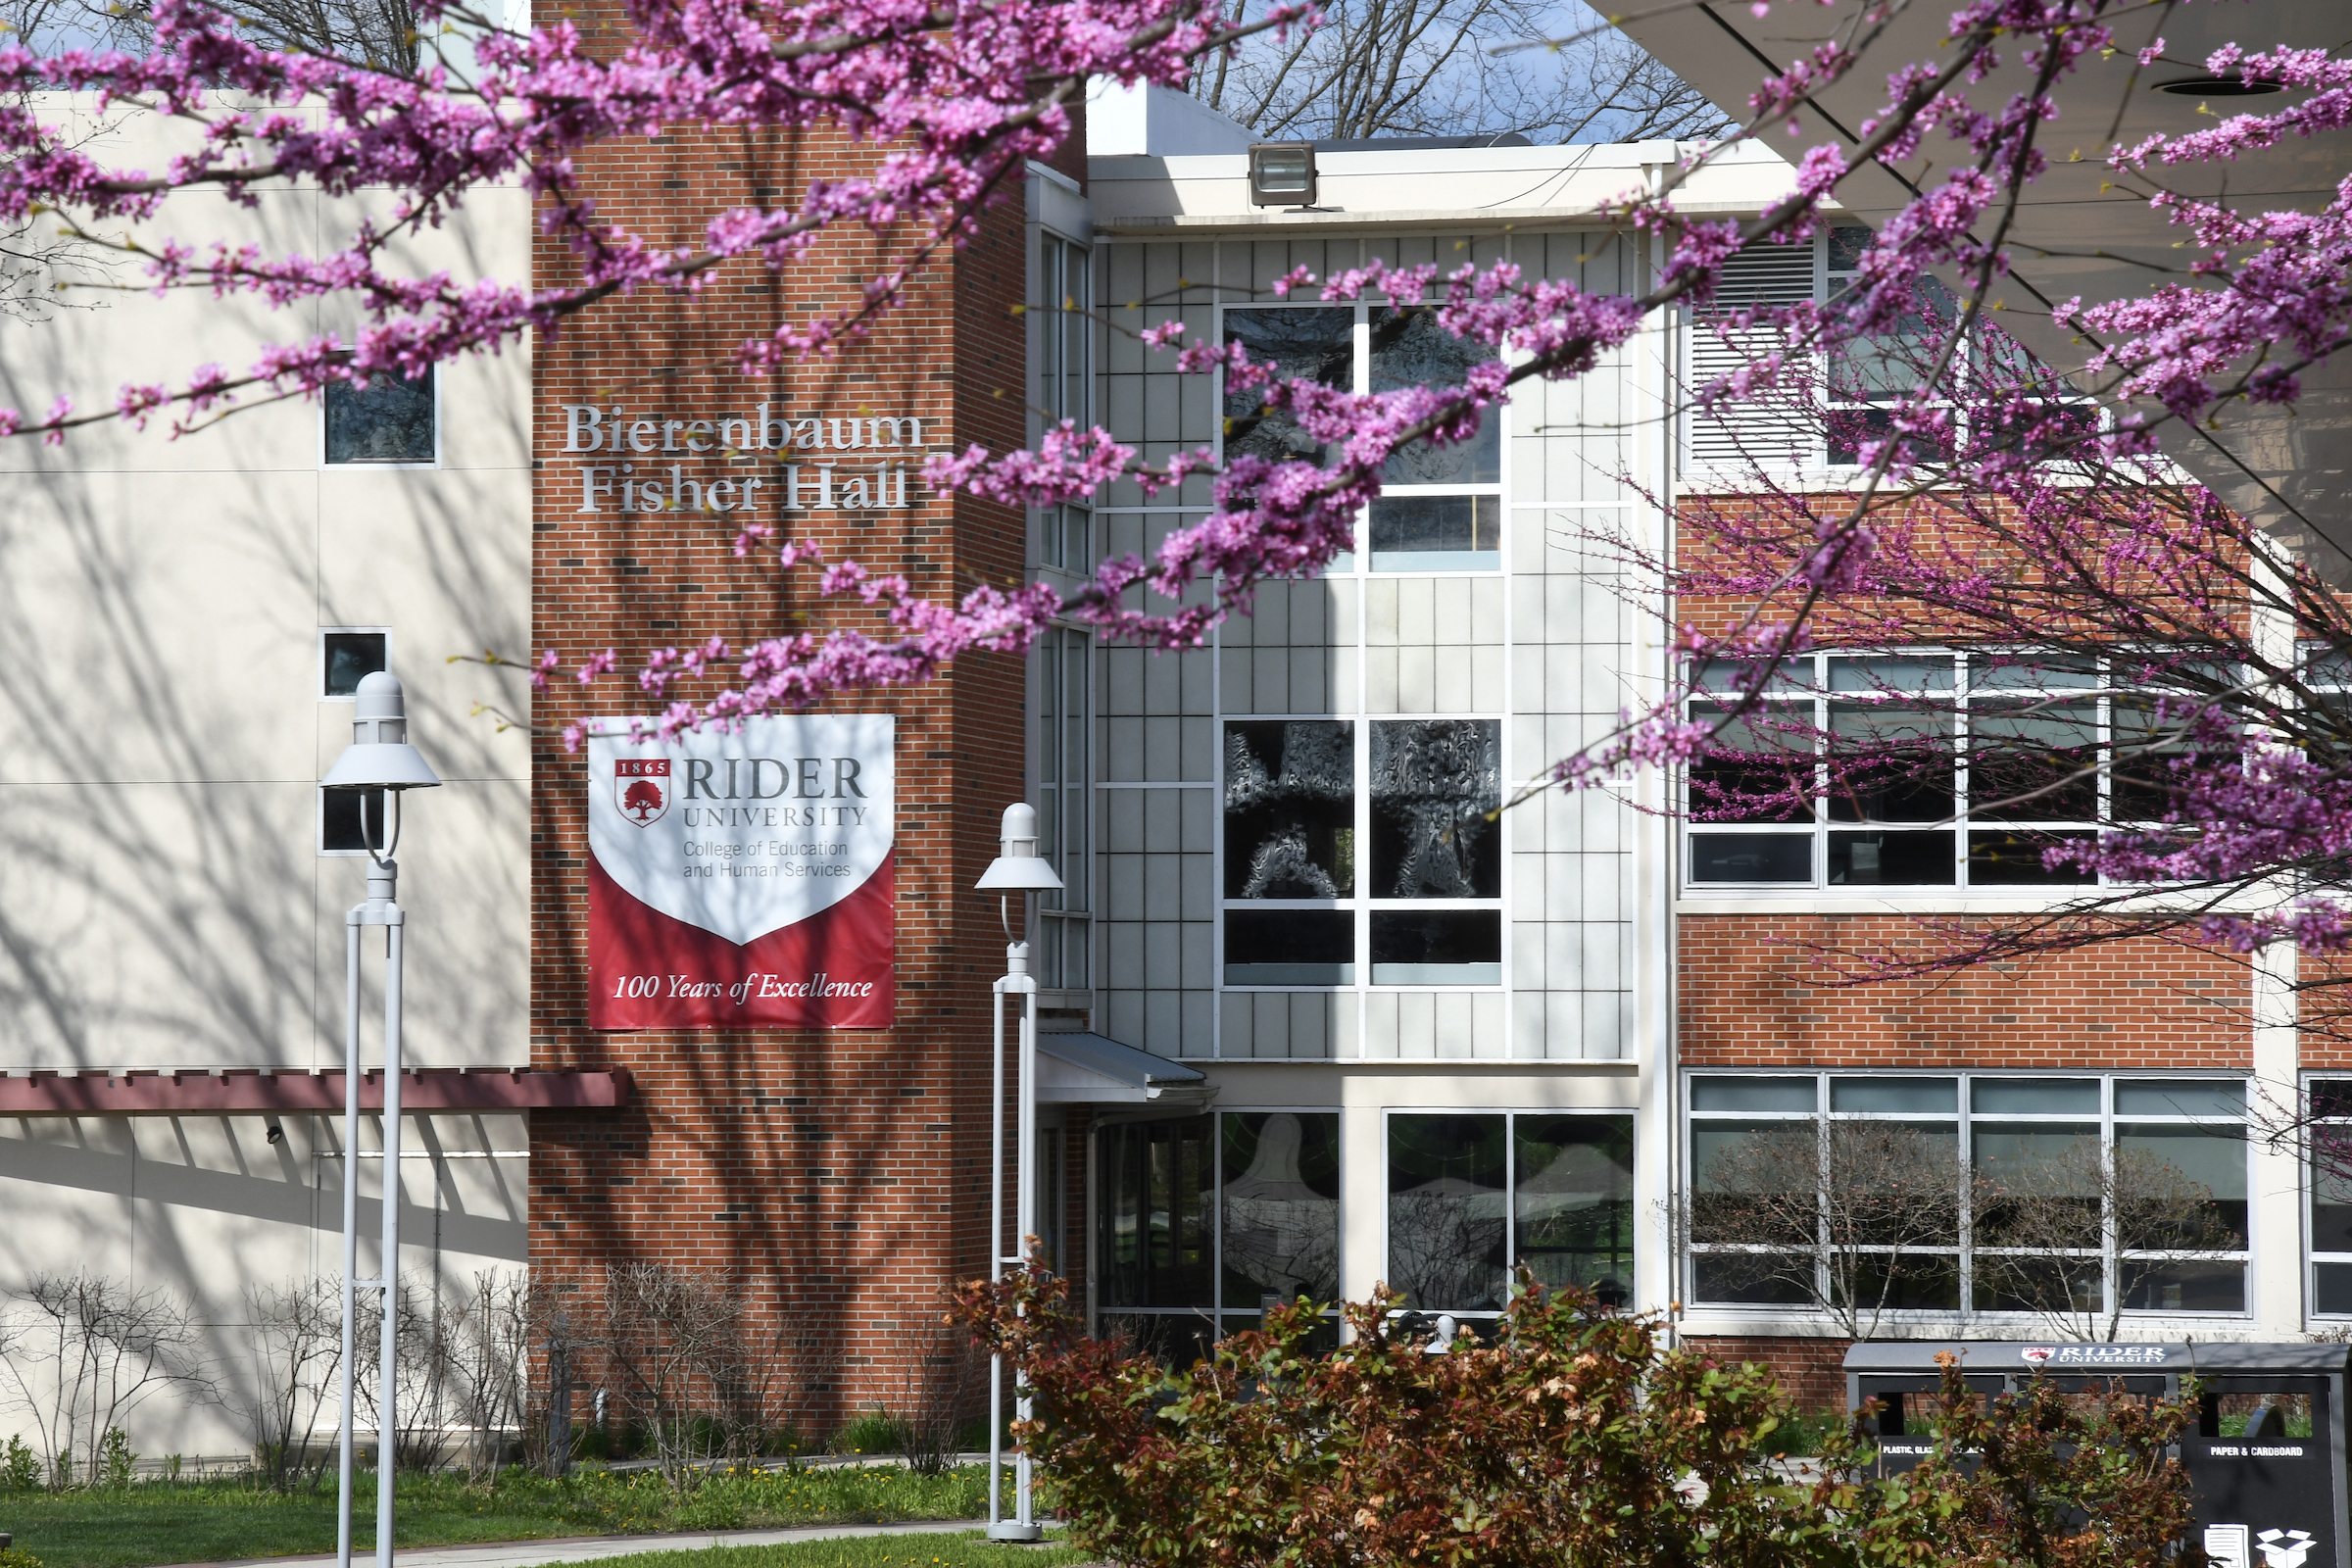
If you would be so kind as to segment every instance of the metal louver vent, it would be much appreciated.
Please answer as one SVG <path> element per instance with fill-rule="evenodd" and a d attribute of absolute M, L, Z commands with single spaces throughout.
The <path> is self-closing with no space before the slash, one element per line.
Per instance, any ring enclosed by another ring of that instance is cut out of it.
<path fill-rule="evenodd" d="M 1744 308 L 1801 303 L 1816 298 L 1816 243 L 1792 246 L 1757 245 L 1728 259 L 1713 305 L 1686 324 L 1683 388 L 1686 467 L 1692 469 L 1732 469 L 1755 465 L 1812 466 L 1824 461 L 1817 420 L 1792 403 L 1804 393 L 1782 390 L 1704 412 L 1692 406 L 1699 391 L 1779 345 L 1780 334 L 1770 327 L 1728 332 L 1716 324 L 1726 313 Z"/>

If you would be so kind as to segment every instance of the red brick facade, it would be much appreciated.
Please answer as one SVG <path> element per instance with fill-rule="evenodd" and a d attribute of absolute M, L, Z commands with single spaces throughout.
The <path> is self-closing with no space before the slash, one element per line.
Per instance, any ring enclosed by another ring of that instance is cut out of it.
<path fill-rule="evenodd" d="M 2098 1067 L 2240 1068 L 2250 1065 L 2249 971 L 2229 956 L 2151 939 L 2125 940 L 2019 962 L 1984 965 L 1949 975 L 1838 988 L 1821 956 L 1827 951 L 1929 954 L 1949 945 L 1951 937 L 1902 917 L 1791 913 L 1784 915 L 1684 913 L 1679 920 L 1680 1059 L 1689 1066 L 1833 1065 L 1894 1067 Z"/>
<path fill-rule="evenodd" d="M 1846 1399 L 1842 1360 L 1851 1342 L 1843 1339 L 1778 1337 L 1690 1336 L 1683 1341 L 1685 1347 L 1704 1354 L 1725 1365 L 1760 1363 L 1771 1369 L 1780 1385 L 1800 1410 L 1808 1412 L 1843 1411 Z"/>
<path fill-rule="evenodd" d="M 586 1026 L 586 764 L 557 735 L 576 715 L 645 710 L 629 672 L 649 649 L 855 622 L 811 594 L 809 575 L 731 553 L 740 514 L 582 513 L 581 459 L 565 456 L 564 404 L 627 408 L 631 418 L 704 419 L 750 414 L 761 400 L 812 414 L 919 416 L 930 449 L 1015 445 L 1023 438 L 1025 246 L 1017 186 L 969 248 L 934 264 L 906 307 L 839 358 L 756 383 L 733 368 L 737 344 L 855 297 L 905 235 L 830 238 L 781 276 L 731 266 L 695 297 L 642 295 L 604 301 L 537 346 L 534 643 L 575 658 L 611 646 L 624 670 L 583 696 L 566 682 L 542 706 L 533 759 L 533 1065 L 627 1068 L 637 1093 L 623 1112 L 540 1114 L 532 1126 L 531 1264 L 539 1274 L 594 1277 L 607 1262 L 654 1260 L 734 1274 L 761 1307 L 817 1333 L 792 1379 L 792 1421 L 818 1436 L 874 1399 L 896 1403 L 940 1365 L 939 1290 L 986 1267 L 990 980 L 1004 968 L 997 910 L 969 891 L 995 852 L 1001 808 L 1023 795 L 1024 668 L 1016 659 L 978 657 L 917 690 L 840 702 L 833 708 L 897 715 L 897 1025 L 884 1032 L 593 1033 Z M 709 215 L 728 204 L 790 203 L 808 178 L 856 173 L 872 154 L 828 140 L 674 128 L 656 140 L 601 148 L 582 160 L 601 212 L 659 244 L 693 244 Z M 1024 567 L 1023 518 L 1005 508 L 929 495 L 909 477 L 906 509 L 780 519 L 786 534 L 906 575 L 918 593 L 953 597 L 978 580 L 1016 581 Z M 774 454 L 693 459 L 688 478 L 766 478 L 765 521 L 780 522 Z M 569 255 L 543 238 L 534 261 L 543 285 L 565 275 Z"/>

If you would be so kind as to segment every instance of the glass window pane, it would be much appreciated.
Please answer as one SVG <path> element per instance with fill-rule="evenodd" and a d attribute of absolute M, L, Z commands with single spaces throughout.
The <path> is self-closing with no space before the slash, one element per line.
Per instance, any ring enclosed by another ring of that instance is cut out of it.
<path fill-rule="evenodd" d="M 1105 1307 L 1213 1307 L 1209 1202 L 1213 1188 L 1211 1153 L 1212 1116 L 1200 1116 L 1102 1129 L 1098 1156 L 1103 1188 L 1099 1235 L 1101 1300 Z"/>
<path fill-rule="evenodd" d="M 1691 1123 L 1690 1137 L 1692 1181 L 1691 1225 L 1692 1241 L 1753 1247 L 1812 1247 L 1816 1240 L 1822 1151 L 1819 1123 L 1809 1118 L 1769 1121 L 1709 1120 Z"/>
<path fill-rule="evenodd" d="M 1371 896 L 1378 898 L 1499 898 L 1500 829 L 1492 814 L 1499 809 L 1499 722 L 1490 720 L 1430 720 L 1374 723 L 1370 739 L 1371 849 Z"/>
<path fill-rule="evenodd" d="M 1278 379 L 1304 378 L 1347 392 L 1354 386 L 1354 312 L 1352 307 L 1295 309 L 1228 309 L 1223 316 L 1225 343 L 1243 345 L 1252 363 L 1271 366 Z M 1320 465 L 1326 459 L 1323 447 L 1295 424 L 1287 413 L 1265 411 L 1260 388 L 1231 388 L 1225 396 L 1225 458 L 1247 455 L 1277 462 L 1292 458 Z"/>
<path fill-rule="evenodd" d="M 1950 886 L 1957 881 L 1956 849 L 1957 835 L 1949 831 L 1832 832 L 1828 837 L 1826 881 L 1832 886 Z"/>
<path fill-rule="evenodd" d="M 1971 1128 L 1974 1173 L 1984 1187 L 1978 1200 L 1974 1236 L 1979 1247 L 2009 1249 L 2044 1256 L 2078 1250 L 2098 1251 L 2105 1246 L 2104 1189 L 2105 1153 L 2096 1124 L 1979 1124 Z"/>
<path fill-rule="evenodd" d="M 1904 1112 L 1915 1113 L 1957 1112 L 1957 1079 L 1944 1078 L 1840 1078 L 1832 1079 L 1832 1110 L 1849 1112 Z"/>
<path fill-rule="evenodd" d="M 1975 1077 L 1970 1082 L 1971 1108 L 1974 1113 L 2034 1114 L 2082 1113 L 2096 1114 L 2100 1109 L 2099 1085 L 2096 1079 L 2024 1078 L 1998 1078 Z"/>
<path fill-rule="evenodd" d="M 1223 1304 L 1257 1309 L 1268 1296 L 1287 1302 L 1302 1295 L 1321 1304 L 1339 1298 L 1340 1178 L 1339 1118 L 1336 1113 L 1225 1113 L 1221 1118 L 1223 1172 Z"/>
<path fill-rule="evenodd" d="M 2095 874 L 2067 859 L 2053 866 L 2045 863 L 2044 852 L 2064 841 L 2089 839 L 2088 833 L 2040 833 L 1994 830 L 1969 833 L 1968 880 L 1972 886 L 2019 885 L 2084 885 L 2096 881 Z"/>
<path fill-rule="evenodd" d="M 2245 1308 L 2245 1266 L 2242 1262 L 2197 1261 L 2145 1262 L 2130 1259 L 2124 1261 L 2123 1299 L 2127 1310 L 2168 1312 L 2243 1312 Z"/>
<path fill-rule="evenodd" d="M 1729 833 L 1692 831 L 1689 836 L 1689 878 L 1694 884 L 1809 884 L 1812 879 L 1813 836 L 1809 833 Z"/>
<path fill-rule="evenodd" d="M 1831 819 L 1846 821 L 1942 821 L 1953 815 L 1955 765 L 1953 718 L 1949 712 L 1893 703 L 1868 706 L 1845 703 L 1831 705 L 1827 797 Z"/>
<path fill-rule="evenodd" d="M 2236 1120 L 2245 1113 L 2245 1086 L 2242 1081 L 2184 1079 L 2118 1079 L 2115 1089 L 2117 1114 L 2175 1115 Z"/>
<path fill-rule="evenodd" d="M 1502 503 L 1494 496 L 1383 496 L 1370 503 L 1371 568 L 1376 571 L 1490 570 L 1498 568 Z"/>
<path fill-rule="evenodd" d="M 386 847 L 388 829 L 384 794 L 381 790 L 321 790 L 321 851 L 336 853 L 365 853 L 371 842 L 379 852 Z"/>
<path fill-rule="evenodd" d="M 1829 662 L 1829 689 L 1834 692 L 1948 692 L 1955 689 L 1954 661 L 1948 657 L 1894 657 L 1876 656 L 1863 658 L 1832 658 Z"/>
<path fill-rule="evenodd" d="M 1755 679 L 1755 665 L 1751 662 L 1730 660 L 1713 660 L 1700 662 L 1692 672 L 1692 690 L 1725 694 L 1744 692 Z M 1772 693 L 1796 692 L 1811 688 L 1814 683 L 1814 669 L 1810 659 L 1799 658 L 1783 661 L 1764 676 L 1761 690 Z"/>
<path fill-rule="evenodd" d="M 2042 1256 L 1991 1253 L 1979 1249 L 1975 1257 L 1973 1300 L 1979 1311 L 2033 1311 L 2070 1315 L 2099 1313 L 2105 1302 L 2104 1262 L 2098 1256 Z"/>
<path fill-rule="evenodd" d="M 1345 898 L 1353 893 L 1355 852 L 1353 820 L 1354 771 L 1352 725 L 1345 721 L 1233 722 L 1226 727 L 1224 812 L 1226 836 L 1226 896 L 1233 898 Z"/>
<path fill-rule="evenodd" d="M 1969 793 L 1972 816 L 1985 820 L 2020 821 L 2092 820 L 2098 813 L 2098 709 L 2092 702 L 1979 703 L 1969 709 Z"/>
<path fill-rule="evenodd" d="M 387 669 L 387 635 L 380 632 L 331 632 L 323 634 L 323 695 L 332 697 L 355 696 L 361 679 L 369 674 Z"/>
<path fill-rule="evenodd" d="M 1388 1128 L 1389 1167 L 1388 1283 L 1406 1294 L 1408 1306 L 1426 1310 L 1496 1310 L 1505 1303 L 1505 1119 L 1502 1115 L 1391 1114 Z"/>
<path fill-rule="evenodd" d="M 1501 981 L 1501 939 L 1499 910 L 1376 910 L 1371 914 L 1372 983 L 1376 985 L 1499 985 Z"/>
<path fill-rule="evenodd" d="M 2315 1312 L 2330 1316 L 2352 1316 L 2352 1263 L 2319 1263 L 2315 1269 Z"/>
<path fill-rule="evenodd" d="M 327 464 L 429 464 L 435 461 L 434 371 L 430 368 L 413 380 L 394 374 L 379 375 L 363 391 L 344 381 L 328 382 L 325 392 L 325 443 Z"/>
<path fill-rule="evenodd" d="M 1370 312 L 1370 387 L 1375 393 L 1420 387 L 1461 387 L 1471 366 L 1495 358 L 1493 347 L 1448 332 L 1429 307 L 1375 306 Z M 1399 484 L 1492 484 L 1499 481 L 1499 408 L 1489 408 L 1470 441 L 1446 447 L 1423 440 L 1393 452 L 1384 468 L 1385 481 Z"/>
<path fill-rule="evenodd" d="M 1693 703 L 1689 713 L 1693 724 L 1709 725 L 1709 738 L 1687 769 L 1689 808 L 1693 821 L 1795 822 L 1812 820 L 1817 772 L 1812 704 L 1764 705 L 1733 717 L 1718 704 Z"/>
<path fill-rule="evenodd" d="M 1592 1292 L 1603 1305 L 1624 1306 L 1633 1297 L 1633 1122 L 1630 1116 L 1521 1115 L 1514 1117 L 1516 1250 L 1539 1283 L 1554 1287 L 1572 1285 Z"/>
<path fill-rule="evenodd" d="M 2114 1181 L 2119 1239 L 2126 1248 L 2179 1250 L 2243 1248 L 2247 1231 L 2247 1148 L 2243 1128 L 2134 1124 L 2117 1127 Z"/>
<path fill-rule="evenodd" d="M 1810 1254 L 1791 1253 L 1762 1256 L 1758 1254 L 1702 1252 L 1692 1256 L 1692 1286 L 1694 1298 L 1707 1303 L 1806 1306 L 1815 1299 L 1811 1282 L 1814 1265 Z"/>
<path fill-rule="evenodd" d="M 1254 910 L 1229 909 L 1224 913 L 1225 980 L 1227 985 L 1318 986 L 1347 985 L 1354 983 L 1354 914 L 1346 910 L 1308 909 Z"/>
<path fill-rule="evenodd" d="M 2098 661 L 2095 656 L 2059 654 L 1978 654 L 1971 656 L 1969 680 L 1972 689 L 2037 690 L 2079 689 L 2098 685 Z"/>
<path fill-rule="evenodd" d="M 1816 1109 L 1817 1082 L 1813 1077 L 1706 1076 L 1690 1079 L 1691 1108 L 1698 1111 L 1790 1111 L 1810 1113 Z"/>

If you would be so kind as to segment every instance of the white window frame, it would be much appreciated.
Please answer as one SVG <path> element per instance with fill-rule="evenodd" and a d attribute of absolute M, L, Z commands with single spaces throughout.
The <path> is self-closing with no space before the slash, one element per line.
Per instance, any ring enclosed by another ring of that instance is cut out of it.
<path fill-rule="evenodd" d="M 1515 1121 L 1519 1116 L 1544 1117 L 1617 1118 L 1626 1121 L 1636 1146 L 1636 1192 L 1634 1200 L 1633 1286 L 1628 1304 L 1649 1298 L 1642 1289 L 1642 1249 L 1639 1241 L 1642 1206 L 1639 1147 L 1642 1138 L 1641 1111 L 1627 1106 L 1421 1105 L 1401 1104 L 1381 1106 L 1380 1136 L 1381 1279 L 1394 1280 L 1396 1265 L 1389 1252 L 1391 1230 L 1389 1203 L 1393 1196 L 1391 1120 L 1397 1115 L 1430 1116 L 1501 1116 L 1504 1120 L 1504 1168 L 1503 1208 L 1506 1298 L 1516 1298 L 1518 1250 L 1516 1137 Z M 1428 1307 L 1411 1301 L 1391 1315 L 1446 1313 L 1463 1322 L 1499 1320 L 1502 1310 L 1465 1310 L 1440 1305 Z"/>
<path fill-rule="evenodd" d="M 2117 1125 L 2214 1126 L 2214 1117 L 2116 1111 L 2116 1087 L 2121 1082 L 2205 1082 L 2239 1085 L 2249 1103 L 2254 1082 L 2251 1073 L 2153 1067 L 2064 1070 L 2041 1068 L 1961 1067 L 1909 1069 L 1793 1065 L 1779 1067 L 1687 1067 L 1682 1070 L 1681 1116 L 1676 1153 L 1677 1179 L 1684 1195 L 1695 1194 L 1697 1173 L 1692 1164 L 1692 1125 L 1707 1121 L 1886 1120 L 1915 1125 L 1931 1121 L 1956 1124 L 1959 1159 L 1972 1162 L 1975 1123 L 2096 1125 L 2103 1149 L 2114 1149 Z M 2099 1110 L 2035 1113 L 1974 1110 L 1972 1085 L 1980 1079 L 2097 1083 Z M 1833 1079 L 1955 1081 L 1954 1112 L 1832 1110 Z M 1692 1084 L 1694 1079 L 1814 1079 L 1813 1111 L 1696 1110 Z M 2037 1319 L 2032 1311 L 1977 1308 L 1974 1303 L 1974 1249 L 1963 1192 L 1961 1233 L 1956 1249 L 1912 1249 L 1916 1251 L 1957 1251 L 1957 1308 L 1890 1308 L 1886 1315 L 1898 1323 L 1981 1322 L 2023 1330 Z M 2260 1269 L 2253 1138 L 2245 1138 L 2247 1243 L 2220 1260 L 2237 1262 L 2242 1271 L 2244 1304 L 2238 1312 L 2183 1308 L 2124 1308 L 2124 1317 L 2136 1321 L 2181 1318 L 2227 1323 L 2252 1320 Z M 1680 1234 L 1676 1266 L 1683 1298 L 1693 1311 L 1710 1315 L 1791 1314 L 1820 1318 L 1822 1309 L 1810 1304 L 1730 1302 L 1699 1298 L 1694 1258 L 1705 1251 L 1747 1250 L 1725 1244 L 1701 1244 Z M 2117 1278 L 2102 1258 L 2103 1311 L 2113 1309 Z M 2163 1256 L 2135 1250 L 2132 1256 Z"/>
<path fill-rule="evenodd" d="M 432 374 L 433 402 L 433 457 L 431 461 L 418 463 L 331 463 L 327 456 L 326 393 L 321 390 L 315 407 L 315 445 L 318 472 L 335 474 L 391 471 L 436 471 L 443 468 L 447 423 L 445 416 L 446 381 L 450 364 L 445 362 L 435 366 Z"/>

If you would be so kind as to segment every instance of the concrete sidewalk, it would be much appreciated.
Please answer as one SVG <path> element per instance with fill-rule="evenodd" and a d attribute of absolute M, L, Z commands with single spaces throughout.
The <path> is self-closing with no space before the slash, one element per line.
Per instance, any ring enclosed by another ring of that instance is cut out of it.
<path fill-rule="evenodd" d="M 480 1544 L 403 1548 L 395 1554 L 400 1568 L 543 1568 L 547 1565 L 669 1550 L 760 1545 L 832 1539 L 973 1532 L 985 1529 L 985 1520 L 864 1525 L 838 1524 L 777 1529 L 647 1535 L 548 1538 Z M 232 1560 L 214 1564 L 177 1564 L 169 1568 L 318 1568 L 338 1562 L 334 1553 Z M 374 1551 L 354 1551 L 354 1568 L 375 1563 Z"/>

